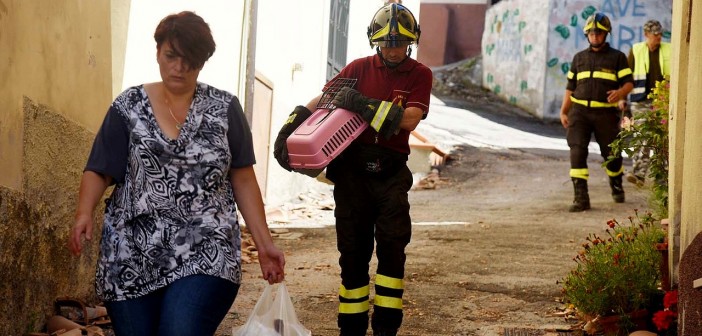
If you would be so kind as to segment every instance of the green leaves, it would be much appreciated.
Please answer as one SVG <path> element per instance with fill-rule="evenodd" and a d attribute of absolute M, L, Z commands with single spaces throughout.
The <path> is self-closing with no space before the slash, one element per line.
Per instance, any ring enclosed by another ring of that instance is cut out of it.
<path fill-rule="evenodd" d="M 652 101 L 651 108 L 635 115 L 634 120 L 628 127 L 623 127 L 618 137 L 610 146 L 612 153 L 603 166 L 623 152 L 630 157 L 636 152 L 642 149 L 650 151 L 651 155 L 648 176 L 649 180 L 653 181 L 650 186 L 651 192 L 650 203 L 656 214 L 662 217 L 667 217 L 668 195 L 669 132 L 668 118 L 670 86 L 669 78 L 657 82 L 656 86 L 648 96 Z"/>
<path fill-rule="evenodd" d="M 659 267 L 661 256 L 654 245 L 663 239 L 665 232 L 656 224 L 658 220 L 649 213 L 639 217 L 638 211 L 635 216 L 629 217 L 629 224 L 622 224 L 615 220 L 608 221 L 604 234 L 590 234 L 582 245 L 583 249 L 573 259 L 577 264 L 562 281 L 564 297 L 581 313 L 591 317 L 625 313 L 646 307 L 657 290 L 661 274 Z"/>

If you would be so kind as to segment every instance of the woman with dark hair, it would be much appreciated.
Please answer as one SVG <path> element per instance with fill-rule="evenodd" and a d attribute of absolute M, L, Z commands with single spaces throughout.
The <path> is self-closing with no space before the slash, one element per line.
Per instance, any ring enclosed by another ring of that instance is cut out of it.
<path fill-rule="evenodd" d="M 266 222 L 262 199 L 253 168 L 254 158 L 251 133 L 238 99 L 230 93 L 197 81 L 200 70 L 216 49 L 208 24 L 198 15 L 187 11 L 165 17 L 157 27 L 154 35 L 161 81 L 128 88 L 114 100 L 96 137 L 82 177 L 75 221 L 69 240 L 69 248 L 75 256 L 81 253 L 83 236 L 90 241 L 93 233 L 93 211 L 108 186 L 115 185 L 106 203 L 96 276 L 96 291 L 107 307 L 116 335 L 213 335 L 234 301 L 241 281 L 241 238 L 237 207 L 255 241 L 263 277 L 271 284 L 284 281 L 284 255 L 273 243 Z"/>

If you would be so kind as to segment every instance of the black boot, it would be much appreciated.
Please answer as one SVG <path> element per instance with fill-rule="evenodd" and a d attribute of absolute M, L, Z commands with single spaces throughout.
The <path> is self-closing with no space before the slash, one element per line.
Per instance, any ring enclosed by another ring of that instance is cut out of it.
<path fill-rule="evenodd" d="M 374 331 L 373 335 L 376 336 L 395 336 L 397 335 L 397 331 Z"/>
<path fill-rule="evenodd" d="M 340 336 L 365 336 L 367 332 L 358 330 L 351 331 L 345 330 L 341 330 L 340 332 Z"/>
<path fill-rule="evenodd" d="M 590 209 L 590 203 L 587 182 L 587 180 L 578 178 L 572 178 L 574 189 L 574 200 L 572 204 L 569 208 L 569 212 L 579 212 L 584 211 Z"/>
<path fill-rule="evenodd" d="M 615 203 L 624 203 L 625 201 L 625 193 L 623 189 L 622 180 L 622 174 L 617 175 L 619 176 L 611 177 L 610 175 L 610 186 L 612 190 L 612 197 Z"/>

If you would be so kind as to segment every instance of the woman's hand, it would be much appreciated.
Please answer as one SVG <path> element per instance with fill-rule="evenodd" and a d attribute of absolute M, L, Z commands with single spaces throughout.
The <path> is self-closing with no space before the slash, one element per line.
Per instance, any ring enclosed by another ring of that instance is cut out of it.
<path fill-rule="evenodd" d="M 92 241 L 93 224 L 94 226 L 93 219 L 90 215 L 77 215 L 75 221 L 73 228 L 71 230 L 69 239 L 68 243 L 68 247 L 71 253 L 76 256 L 79 256 L 82 250 L 82 245 L 81 238 L 84 233 L 85 237 L 85 240 Z"/>
<path fill-rule="evenodd" d="M 78 204 L 73 228 L 71 229 L 68 244 L 69 251 L 76 256 L 80 255 L 82 248 L 81 236 L 85 234 L 85 240 L 92 241 L 93 228 L 94 224 L 93 219 L 93 213 L 96 206 L 107 188 L 112 183 L 112 178 L 92 171 L 85 171 L 81 179 Z"/>
<path fill-rule="evenodd" d="M 230 178 L 234 193 L 234 198 L 243 217 L 244 221 L 252 236 L 257 249 L 259 262 L 263 276 L 270 284 L 282 282 L 285 276 L 284 271 L 285 260 L 283 252 L 278 249 L 273 242 L 267 225 L 263 203 L 260 191 L 252 165 L 246 167 L 230 169 Z"/>
<path fill-rule="evenodd" d="M 258 257 L 263 277 L 266 280 L 271 284 L 283 282 L 285 278 L 284 266 L 285 262 L 284 253 L 272 244 L 264 249 L 258 249 Z"/>

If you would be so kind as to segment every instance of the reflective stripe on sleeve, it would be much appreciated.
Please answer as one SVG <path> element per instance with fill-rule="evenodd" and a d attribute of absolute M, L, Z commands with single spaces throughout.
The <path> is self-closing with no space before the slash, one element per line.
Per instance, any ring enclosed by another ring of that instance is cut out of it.
<path fill-rule="evenodd" d="M 620 70 L 617 75 L 618 75 L 619 78 L 621 78 L 625 76 L 629 75 L 633 73 L 631 69 L 628 67 L 625 68 Z"/>
<path fill-rule="evenodd" d="M 370 124 L 371 127 L 377 131 L 379 131 L 387 116 L 389 111 L 392 106 L 392 103 L 387 101 L 382 101 L 379 106 Z"/>

